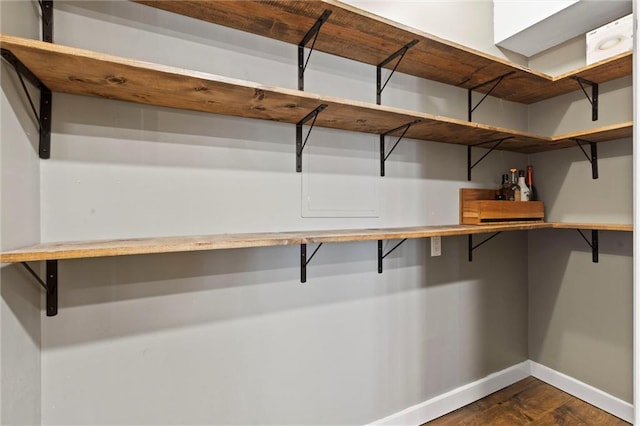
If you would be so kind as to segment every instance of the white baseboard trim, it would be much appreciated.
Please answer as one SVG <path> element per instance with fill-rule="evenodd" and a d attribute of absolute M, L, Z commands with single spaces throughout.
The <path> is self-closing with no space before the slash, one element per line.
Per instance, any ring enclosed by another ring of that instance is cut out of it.
<path fill-rule="evenodd" d="M 634 410 L 633 405 L 574 378 L 532 361 L 528 360 L 473 382 L 450 391 L 371 423 L 369 426 L 396 425 L 420 425 L 471 403 L 527 377 L 532 376 L 633 424 Z"/>
<path fill-rule="evenodd" d="M 371 423 L 371 425 L 419 425 L 462 407 L 525 378 L 530 375 L 530 365 L 528 360 L 473 382 L 450 391 Z"/>
<path fill-rule="evenodd" d="M 610 413 L 630 423 L 633 423 L 633 405 L 574 378 L 532 361 L 529 360 L 531 375 L 590 404 Z"/>

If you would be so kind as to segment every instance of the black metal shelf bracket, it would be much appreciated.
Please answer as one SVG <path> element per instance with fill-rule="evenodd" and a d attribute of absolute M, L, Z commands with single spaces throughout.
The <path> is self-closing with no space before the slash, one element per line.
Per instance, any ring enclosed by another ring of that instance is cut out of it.
<path fill-rule="evenodd" d="M 37 0 L 41 10 L 42 22 L 42 40 L 46 42 L 53 43 L 53 0 Z"/>
<path fill-rule="evenodd" d="M 416 119 L 416 120 L 388 131 L 380 135 L 380 176 L 385 176 L 385 163 L 388 158 L 395 149 L 399 143 L 404 137 L 407 132 L 411 127 L 413 125 L 422 121 L 420 119 Z M 396 132 L 402 130 L 402 133 L 389 152 L 385 154 L 385 137 L 392 133 Z"/>
<path fill-rule="evenodd" d="M 19 78 L 21 84 L 35 117 L 39 131 L 39 157 L 43 159 L 50 158 L 50 150 L 52 103 L 52 94 L 50 89 L 41 82 L 39 78 L 34 75 L 10 50 L 2 48 L 1 53 L 2 58 L 12 65 Z M 33 101 L 24 81 L 24 77 L 37 88 L 40 90 L 40 95 L 39 114 L 36 109 Z"/>
<path fill-rule="evenodd" d="M 597 148 L 597 144 L 593 142 L 585 141 L 584 142 L 590 144 L 590 151 L 591 155 L 588 155 L 584 149 L 580 139 L 574 139 L 577 145 L 591 164 L 592 168 L 592 179 L 598 179 L 598 163 Z"/>
<path fill-rule="evenodd" d="M 377 105 L 381 105 L 381 96 L 384 89 L 395 72 L 408 50 L 419 42 L 419 40 L 415 39 L 411 41 L 377 65 L 376 74 L 376 101 Z M 389 75 L 384 83 L 382 83 L 382 68 L 390 62 L 399 57 L 399 58 L 392 69 Z"/>
<path fill-rule="evenodd" d="M 307 33 L 299 44 L 298 47 L 298 90 L 304 90 L 304 74 L 308 63 L 315 46 L 316 41 L 321 27 L 331 14 L 331 10 L 326 9 Z M 309 54 L 306 60 L 304 58 L 304 51 L 305 47 L 312 38 L 313 38 Z"/>
<path fill-rule="evenodd" d="M 507 137 L 493 140 L 479 143 L 470 145 L 467 146 L 467 167 L 468 171 L 467 176 L 467 180 L 471 182 L 471 173 L 473 168 L 477 165 L 492 152 L 503 142 L 511 138 L 511 137 Z M 494 144 L 482 157 L 472 164 L 472 147 L 488 144 L 493 142 Z"/>
<path fill-rule="evenodd" d="M 302 243 L 300 247 L 301 249 L 300 265 L 301 267 L 301 278 L 300 276 L 301 283 L 306 283 L 306 270 L 307 266 L 323 244 L 324 243 L 320 243 L 309 257 L 307 259 L 307 245 Z"/>
<path fill-rule="evenodd" d="M 570 77 L 576 80 L 592 107 L 592 121 L 598 121 L 598 107 L 599 87 L 598 83 L 593 82 L 583 78 L 576 76 Z M 591 97 L 587 92 L 584 86 L 584 84 L 591 86 Z"/>
<path fill-rule="evenodd" d="M 325 104 L 321 104 L 296 124 L 296 171 L 301 173 L 302 169 L 302 154 L 311 133 L 315 124 L 318 114 L 328 106 Z M 302 126 L 311 119 L 313 120 L 311 123 L 310 128 L 306 136 L 303 141 L 302 132 Z"/>
<path fill-rule="evenodd" d="M 598 230 L 591 230 L 592 238 L 590 242 L 580 229 L 576 229 L 578 232 L 591 248 L 592 250 L 592 263 L 599 263 L 599 247 L 598 234 Z"/>
<path fill-rule="evenodd" d="M 503 79 L 512 74 L 516 71 L 512 71 L 488 81 L 482 83 L 468 89 L 468 121 L 472 122 L 472 114 L 482 103 L 495 89 L 503 80 Z M 473 91 L 490 84 L 494 83 L 487 93 L 473 106 Z"/>
<path fill-rule="evenodd" d="M 385 258 L 395 250 L 407 240 L 407 238 L 405 238 L 398 243 L 385 254 L 383 252 L 383 242 L 382 240 L 378 240 L 378 272 L 380 275 L 383 271 L 383 259 Z"/>
<path fill-rule="evenodd" d="M 20 262 L 26 269 L 37 281 L 45 290 L 46 306 L 46 316 L 56 316 L 58 312 L 58 260 L 46 260 L 46 280 L 42 280 L 38 274 L 25 262 Z"/>
<path fill-rule="evenodd" d="M 473 251 L 481 246 L 501 233 L 501 231 L 499 231 L 488 237 L 479 243 L 475 245 L 473 245 L 473 238 L 472 234 L 468 234 L 468 261 L 471 262 L 473 261 Z"/>

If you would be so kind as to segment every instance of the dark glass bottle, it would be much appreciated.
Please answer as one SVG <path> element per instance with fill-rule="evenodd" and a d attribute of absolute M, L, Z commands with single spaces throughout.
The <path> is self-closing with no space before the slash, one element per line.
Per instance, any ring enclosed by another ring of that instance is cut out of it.
<path fill-rule="evenodd" d="M 509 192 L 511 188 L 511 186 L 509 180 L 509 175 L 507 174 L 503 174 L 502 177 L 502 181 L 500 190 L 499 190 L 497 199 L 502 200 L 508 200 L 509 198 Z"/>
<path fill-rule="evenodd" d="M 527 171 L 526 176 L 526 183 L 530 190 L 530 200 L 533 201 L 538 201 L 538 193 L 533 181 L 533 166 L 529 165 L 528 164 L 526 171 Z"/>

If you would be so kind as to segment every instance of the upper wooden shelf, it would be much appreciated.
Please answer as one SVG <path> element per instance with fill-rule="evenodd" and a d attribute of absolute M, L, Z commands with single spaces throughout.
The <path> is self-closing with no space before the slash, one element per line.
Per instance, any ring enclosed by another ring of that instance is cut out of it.
<path fill-rule="evenodd" d="M 632 65 L 630 52 L 554 77 L 434 36 L 334 0 L 314 1 L 280 0 L 276 1 L 162 0 L 135 0 L 140 3 L 198 19 L 298 45 L 312 26 L 325 10 L 331 10 L 331 14 L 320 30 L 315 46 L 317 50 L 376 66 L 398 50 L 415 39 L 419 42 L 408 50 L 397 70 L 404 73 L 468 89 L 511 72 L 491 94 L 502 99 L 529 104 L 580 89 L 579 84 L 571 77 L 579 77 L 599 83 L 631 75 Z M 489 86 L 477 90 L 486 91 Z"/>
<path fill-rule="evenodd" d="M 6 263 L 116 256 L 216 250 L 227 249 L 320 243 L 422 238 L 438 236 L 454 236 L 496 232 L 556 228 L 583 229 L 613 231 L 634 231 L 631 225 L 551 223 L 530 223 L 478 225 L 458 225 L 365 229 L 328 230 L 269 233 L 250 233 L 195 236 L 186 236 L 88 241 L 49 243 L 40 244 L 6 252 L 0 253 L 0 263 Z"/>
<path fill-rule="evenodd" d="M 12 53 L 38 78 L 53 91 L 88 96 L 94 96 L 125 101 L 250 118 L 263 119 L 296 124 L 320 105 L 328 105 L 317 117 L 316 126 L 376 134 L 382 134 L 411 122 L 419 120 L 405 135 L 409 138 L 455 144 L 472 145 L 497 139 L 510 138 L 501 145 L 500 149 L 526 153 L 537 152 L 565 147 L 572 142 L 569 134 L 559 139 L 424 113 L 332 97 L 322 96 L 301 91 L 272 87 L 210 74 L 133 60 L 29 39 L 0 35 L 0 47 Z M 580 132 L 581 139 L 596 142 L 630 136 L 632 132 L 632 122 Z"/>

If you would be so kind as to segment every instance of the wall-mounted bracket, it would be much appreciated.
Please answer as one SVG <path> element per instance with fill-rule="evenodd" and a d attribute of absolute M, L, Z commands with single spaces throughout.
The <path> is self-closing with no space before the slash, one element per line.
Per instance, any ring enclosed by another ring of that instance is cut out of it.
<path fill-rule="evenodd" d="M 53 0 L 38 0 L 39 5 L 41 10 L 42 20 L 42 40 L 46 42 L 53 43 Z"/>
<path fill-rule="evenodd" d="M 3 48 L 1 51 L 1 57 L 14 67 L 35 117 L 39 131 L 39 157 L 43 159 L 50 158 L 51 119 L 52 111 L 51 105 L 52 103 L 52 94 L 50 89 L 46 86 L 10 51 Z M 24 78 L 25 78 L 40 90 L 40 106 L 38 114 L 29 91 L 25 85 Z"/>
<path fill-rule="evenodd" d="M 320 243 L 309 257 L 307 258 L 307 244 L 301 244 L 301 255 L 300 262 L 301 268 L 301 283 L 306 283 L 306 268 L 309 263 L 318 251 L 323 244 L 324 243 Z"/>
<path fill-rule="evenodd" d="M 599 86 L 598 84 L 580 77 L 574 76 L 572 78 L 578 82 L 580 87 L 585 95 L 592 106 L 592 121 L 598 121 L 598 104 Z M 584 84 L 590 85 L 592 90 L 591 98 L 585 89 Z"/>
<path fill-rule="evenodd" d="M 581 139 L 574 139 L 577 145 L 591 164 L 592 168 L 592 179 L 598 179 L 598 163 L 597 148 L 597 144 L 593 142 L 583 141 L 590 144 L 590 149 L 591 155 L 589 156 L 584 149 L 581 143 Z"/>
<path fill-rule="evenodd" d="M 385 163 L 388 158 L 399 143 L 403 138 L 412 125 L 419 123 L 421 120 L 417 118 L 416 120 L 386 132 L 380 135 L 380 176 L 385 176 Z M 401 130 L 402 130 L 402 133 L 389 151 L 385 156 L 385 136 Z"/>
<path fill-rule="evenodd" d="M 326 9 L 307 33 L 299 44 L 298 47 L 298 90 L 304 90 L 304 74 L 308 63 L 312 53 L 321 27 L 331 14 L 331 10 Z M 313 41 L 311 45 L 309 54 L 306 60 L 304 58 L 304 48 L 313 37 Z"/>
<path fill-rule="evenodd" d="M 576 229 L 582 237 L 592 249 L 592 263 L 599 263 L 599 249 L 598 234 L 598 230 L 592 230 L 592 239 L 590 242 L 585 236 L 580 229 Z"/>
<path fill-rule="evenodd" d="M 39 275 L 25 262 L 21 263 L 27 270 L 38 282 L 44 289 L 46 293 L 45 295 L 46 301 L 46 316 L 56 316 L 58 311 L 58 260 L 46 260 L 46 281 L 41 279 Z"/>
<path fill-rule="evenodd" d="M 467 180 L 471 182 L 471 172 L 473 168 L 477 165 L 492 152 L 503 142 L 513 137 L 506 137 L 504 138 L 498 139 L 479 143 L 470 145 L 467 146 L 467 170 L 468 168 Z M 493 142 L 494 144 L 482 157 L 472 164 L 472 147 L 488 144 Z"/>
<path fill-rule="evenodd" d="M 296 124 L 296 171 L 301 173 L 302 169 L 302 154 L 316 121 L 317 115 L 327 107 L 327 104 L 322 104 L 308 114 L 301 120 Z M 312 119 L 313 119 L 308 132 L 303 142 L 302 133 L 302 127 L 305 123 Z"/>
<path fill-rule="evenodd" d="M 395 250 L 408 239 L 405 238 L 398 243 L 385 254 L 383 252 L 383 242 L 382 240 L 378 240 L 378 273 L 382 273 L 383 271 L 383 259 L 385 258 Z"/>
<path fill-rule="evenodd" d="M 472 122 L 472 114 L 480 105 L 493 91 L 503 80 L 506 77 L 516 72 L 512 71 L 493 79 L 477 85 L 473 87 L 468 89 L 468 121 Z M 492 83 L 494 83 L 492 87 L 484 95 L 477 103 L 474 107 L 473 104 L 473 91 Z"/>
<path fill-rule="evenodd" d="M 381 96 L 384 89 L 404 57 L 408 50 L 420 41 L 416 39 L 408 43 L 379 64 L 377 65 L 376 76 L 376 101 L 377 105 L 381 105 Z M 384 83 L 382 83 L 382 68 L 390 62 L 399 57 L 399 58 L 391 71 L 389 75 Z"/>
<path fill-rule="evenodd" d="M 495 237 L 501 233 L 502 232 L 497 232 L 475 245 L 473 245 L 473 238 L 472 234 L 468 234 L 468 259 L 470 263 L 473 259 L 473 251 Z"/>

